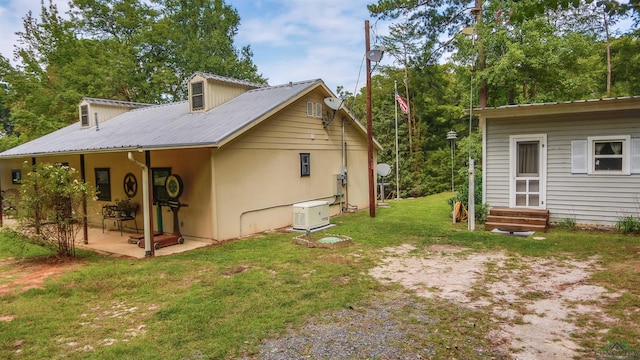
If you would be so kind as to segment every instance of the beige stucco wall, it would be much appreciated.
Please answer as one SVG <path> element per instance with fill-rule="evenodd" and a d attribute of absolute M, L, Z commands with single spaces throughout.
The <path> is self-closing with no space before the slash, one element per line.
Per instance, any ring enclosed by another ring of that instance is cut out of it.
<path fill-rule="evenodd" d="M 307 115 L 307 102 L 323 105 L 323 115 L 328 110 L 322 101 L 328 94 L 319 87 L 219 149 L 210 148 L 150 151 L 151 168 L 171 168 L 171 172 L 180 176 L 184 184 L 184 192 L 179 202 L 189 204 L 179 210 L 180 230 L 185 239 L 195 238 L 225 240 L 291 225 L 293 217 L 292 204 L 313 200 L 325 200 L 336 204 L 331 207 L 332 216 L 342 211 L 341 201 L 361 209 L 368 208 L 367 141 L 360 128 L 348 120 L 347 114 L 340 110 L 328 128 L 324 128 L 320 117 Z M 100 228 L 102 206 L 125 196 L 123 181 L 126 173 L 134 173 L 138 183 L 138 191 L 132 201 L 139 204 L 138 225 L 142 233 L 143 222 L 142 205 L 142 169 L 127 158 L 127 151 L 85 155 L 85 170 L 87 182 L 95 185 L 95 168 L 110 168 L 111 201 L 96 201 L 89 209 L 89 223 Z M 21 168 L 24 160 L 31 162 L 31 158 L 19 159 L 3 159 L 0 163 L 0 185 L 3 190 L 11 186 L 11 169 Z M 68 162 L 70 166 L 80 169 L 80 155 L 37 157 L 36 162 Z M 343 197 L 334 197 L 336 190 L 334 175 L 339 173 L 346 160 L 348 178 Z M 311 176 L 300 176 L 300 154 L 310 153 Z M 173 216 L 167 207 L 162 209 L 163 231 L 170 234 L 173 230 Z M 145 163 L 145 153 L 135 151 L 134 156 L 140 162 Z M 347 159 L 343 160 L 343 128 Z M 151 213 L 157 230 L 155 205 Z"/>
<path fill-rule="evenodd" d="M 291 225 L 293 216 L 292 204 L 313 200 L 325 200 L 333 203 L 335 199 L 334 174 L 340 173 L 342 165 L 342 112 L 338 115 L 328 128 L 323 128 L 321 119 L 317 117 L 307 117 L 307 102 L 322 103 L 323 95 L 319 89 L 284 109 L 275 117 L 253 128 L 237 140 L 225 145 L 222 149 L 214 151 L 213 160 L 214 185 L 216 196 L 214 210 L 215 221 L 218 225 L 214 236 L 219 239 L 226 239 Z M 368 187 L 366 138 L 358 133 L 354 124 L 345 124 L 345 140 L 347 144 L 348 184 L 349 203 L 356 205 L 361 209 L 368 206 Z M 299 153 L 310 153 L 311 175 L 307 177 L 300 176 Z M 340 204 L 331 207 L 332 216 L 341 211 Z"/>
<path fill-rule="evenodd" d="M 210 149 L 186 149 L 179 150 L 151 151 L 151 167 L 168 167 L 172 169 L 172 173 L 180 176 L 184 183 L 184 192 L 179 202 L 189 205 L 180 209 L 179 216 L 181 223 L 181 231 L 185 238 L 212 238 L 211 211 L 211 196 Z M 85 175 L 88 183 L 95 187 L 95 168 L 108 168 L 110 172 L 111 192 L 111 201 L 89 201 L 88 217 L 90 226 L 102 227 L 101 209 L 103 205 L 114 203 L 116 199 L 126 198 L 124 187 L 124 178 L 127 173 L 135 174 L 138 184 L 138 192 L 130 201 L 138 204 L 140 209 L 137 216 L 137 224 L 142 234 L 143 222 L 142 201 L 143 195 L 142 168 L 129 160 L 126 151 L 100 154 L 85 154 Z M 11 184 L 11 169 L 21 169 L 24 160 L 31 164 L 31 158 L 23 159 L 10 159 L 0 162 L 0 179 L 3 189 L 19 187 Z M 66 162 L 78 171 L 80 177 L 80 155 L 58 156 L 36 157 L 36 163 L 57 163 Z M 163 208 L 163 231 L 173 233 L 173 216 L 168 208 Z M 144 164 L 145 160 L 144 153 L 134 153 L 135 158 Z M 156 207 L 154 205 L 152 212 L 154 223 L 154 228 L 157 229 Z M 133 226 L 133 223 L 126 223 L 125 226 Z M 113 223 L 106 226 L 112 227 Z"/>
<path fill-rule="evenodd" d="M 184 190 L 179 202 L 188 205 L 181 207 L 179 211 L 180 229 L 181 233 L 186 239 L 193 238 L 212 239 L 213 229 L 211 219 L 212 208 L 211 203 L 211 182 L 210 159 L 210 149 L 202 149 L 166 150 L 151 152 L 151 161 L 152 167 L 171 167 L 171 173 L 180 176 L 184 185 Z M 173 214 L 167 207 L 163 207 L 163 231 L 169 233 L 173 232 Z M 154 223 L 156 220 L 156 213 L 154 208 Z"/>

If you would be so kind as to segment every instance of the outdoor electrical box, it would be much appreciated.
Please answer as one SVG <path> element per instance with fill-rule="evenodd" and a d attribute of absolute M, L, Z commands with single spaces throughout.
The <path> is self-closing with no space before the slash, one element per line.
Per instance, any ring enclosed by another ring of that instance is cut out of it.
<path fill-rule="evenodd" d="M 345 175 L 343 174 L 334 174 L 334 183 L 335 187 L 334 191 L 334 195 L 338 196 L 342 196 L 343 194 L 343 188 L 345 184 Z"/>
<path fill-rule="evenodd" d="M 310 201 L 308 202 L 298 203 L 293 205 L 293 229 L 298 230 L 310 230 L 329 225 L 329 202 L 325 201 Z"/>

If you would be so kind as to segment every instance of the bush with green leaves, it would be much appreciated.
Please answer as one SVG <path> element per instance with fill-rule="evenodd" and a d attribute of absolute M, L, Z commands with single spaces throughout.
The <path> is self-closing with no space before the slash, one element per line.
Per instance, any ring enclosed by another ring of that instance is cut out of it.
<path fill-rule="evenodd" d="M 29 236 L 36 238 L 54 249 L 61 256 L 75 256 L 75 240 L 86 219 L 82 206 L 84 202 L 93 199 L 93 190 L 84 182 L 79 180 L 76 169 L 58 164 L 43 163 L 32 166 L 25 162 L 22 172 L 28 174 L 22 179 L 21 194 L 21 204 L 18 218 L 24 233 Z"/>
<path fill-rule="evenodd" d="M 575 229 L 576 225 L 576 223 L 575 219 L 571 218 L 565 218 L 556 222 L 556 226 L 562 229 L 572 230 Z"/>
<path fill-rule="evenodd" d="M 485 224 L 488 214 L 489 205 L 482 203 L 482 176 L 479 172 L 474 175 L 474 201 L 475 221 L 481 224 Z M 451 210 L 453 210 L 454 204 L 459 201 L 468 209 L 469 187 L 469 177 L 467 177 L 464 184 L 457 187 L 457 195 L 447 200 Z"/>
<path fill-rule="evenodd" d="M 617 221 L 615 226 L 618 232 L 625 234 L 640 234 L 640 218 L 635 217 L 631 215 L 628 216 L 624 217 Z"/>

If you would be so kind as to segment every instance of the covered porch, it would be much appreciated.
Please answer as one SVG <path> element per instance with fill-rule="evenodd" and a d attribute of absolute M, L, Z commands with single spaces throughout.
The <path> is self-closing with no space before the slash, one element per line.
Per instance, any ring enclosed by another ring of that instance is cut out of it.
<path fill-rule="evenodd" d="M 90 226 L 88 229 L 88 243 L 84 245 L 82 229 L 79 233 L 76 242 L 76 248 L 92 251 L 106 256 L 119 257 L 124 257 L 140 259 L 145 258 L 145 249 L 139 247 L 134 243 L 129 242 L 130 236 L 141 235 L 126 227 L 122 233 L 117 227 L 107 226 L 103 231 L 102 227 L 94 227 Z M 184 243 L 170 246 L 162 247 L 154 252 L 154 256 L 164 256 L 188 251 L 214 245 L 215 241 L 200 239 L 195 239 L 186 237 Z M 15 219 L 9 218 L 2 218 L 3 227 L 9 227 L 13 228 L 17 227 L 17 223 Z"/>

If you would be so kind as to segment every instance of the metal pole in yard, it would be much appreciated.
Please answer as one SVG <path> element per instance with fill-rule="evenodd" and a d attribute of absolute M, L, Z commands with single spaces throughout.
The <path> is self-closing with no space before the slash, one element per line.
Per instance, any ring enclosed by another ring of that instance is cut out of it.
<path fill-rule="evenodd" d="M 368 160 L 369 194 L 369 207 L 370 217 L 376 217 L 376 202 L 374 178 L 373 150 L 372 123 L 372 109 L 371 100 L 372 96 L 371 81 L 371 60 L 366 56 L 366 112 L 367 128 L 368 150 Z M 365 19 L 365 48 L 367 54 L 370 50 L 369 25 L 369 21 Z"/>

